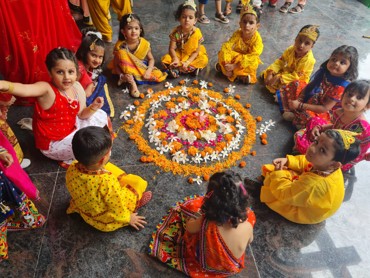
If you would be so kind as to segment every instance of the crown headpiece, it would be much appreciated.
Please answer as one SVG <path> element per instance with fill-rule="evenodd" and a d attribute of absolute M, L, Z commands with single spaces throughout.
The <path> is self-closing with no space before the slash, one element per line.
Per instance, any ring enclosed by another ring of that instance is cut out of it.
<path fill-rule="evenodd" d="M 242 1 L 241 1 L 243 6 L 240 12 L 240 19 L 246 14 L 252 14 L 256 16 L 257 19 L 257 14 L 253 7 L 249 4 L 250 2 L 250 0 L 244 0 Z"/>
<path fill-rule="evenodd" d="M 191 6 L 194 10 L 198 10 L 196 9 L 196 5 L 194 1 L 195 0 L 186 0 L 183 4 L 183 6 Z"/>
<path fill-rule="evenodd" d="M 349 150 L 350 146 L 355 142 L 355 136 L 358 135 L 357 133 L 346 130 L 334 129 L 334 131 L 336 131 L 340 135 L 342 139 L 344 144 L 345 150 Z"/>
<path fill-rule="evenodd" d="M 298 35 L 302 35 L 307 37 L 313 41 L 316 42 L 317 39 L 319 35 L 317 31 L 317 30 L 319 26 L 317 25 L 312 25 L 308 27 L 307 27 L 300 31 Z"/>

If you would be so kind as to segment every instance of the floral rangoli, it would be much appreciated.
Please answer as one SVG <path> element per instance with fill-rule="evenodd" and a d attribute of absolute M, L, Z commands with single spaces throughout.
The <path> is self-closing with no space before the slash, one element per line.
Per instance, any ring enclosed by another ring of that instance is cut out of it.
<path fill-rule="evenodd" d="M 122 127 L 137 145 L 140 151 L 145 154 L 141 158 L 141 162 L 153 162 L 164 170 L 183 175 L 209 176 L 216 172 L 224 170 L 233 166 L 244 156 L 248 155 L 256 139 L 256 122 L 253 116 L 237 101 L 232 98 L 230 94 L 225 98 L 222 94 L 207 88 L 212 84 L 201 81 L 198 86 L 187 86 L 188 80 L 180 86 L 173 87 L 171 83 L 166 83 L 167 89 L 155 93 L 149 89 L 147 97 L 141 104 L 136 102 L 137 106 L 131 105 L 120 115 L 124 120 Z"/>

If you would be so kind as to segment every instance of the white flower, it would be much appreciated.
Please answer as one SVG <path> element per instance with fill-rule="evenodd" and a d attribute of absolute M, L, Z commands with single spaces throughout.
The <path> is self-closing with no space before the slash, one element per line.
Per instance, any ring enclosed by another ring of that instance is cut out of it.
<path fill-rule="evenodd" d="M 190 83 L 190 79 L 186 78 L 185 77 L 184 81 L 186 85 L 189 81 Z"/>
<path fill-rule="evenodd" d="M 197 140 L 197 137 L 195 136 L 193 131 L 191 131 L 189 132 L 183 129 L 184 130 L 182 130 L 178 133 L 178 137 L 183 140 L 187 140 L 188 142 L 192 143 Z"/>
<path fill-rule="evenodd" d="M 172 89 L 173 87 L 172 83 L 168 82 L 166 82 L 164 86 L 169 89 Z"/>
<path fill-rule="evenodd" d="M 206 81 L 205 80 L 201 80 L 199 84 L 201 88 L 207 89 L 207 85 L 208 86 Z"/>
<path fill-rule="evenodd" d="M 125 88 L 121 90 L 124 94 L 128 94 L 129 93 L 129 89 L 127 88 Z"/>
<path fill-rule="evenodd" d="M 171 132 L 171 133 L 175 133 L 176 131 L 179 127 L 177 123 L 176 124 L 176 120 L 173 120 L 169 122 L 167 126 L 167 130 Z"/>
<path fill-rule="evenodd" d="M 129 118 L 130 116 L 131 118 L 131 113 L 128 111 L 126 110 L 122 112 L 119 118 L 122 119 L 122 118 L 127 121 Z"/>
<path fill-rule="evenodd" d="M 181 85 L 180 91 L 179 89 L 180 93 L 186 92 L 187 94 L 188 91 L 186 86 L 184 84 L 182 87 Z"/>
<path fill-rule="evenodd" d="M 161 145 L 157 147 L 156 150 L 160 152 L 160 154 L 167 153 L 169 150 L 169 148 L 170 147 Z"/>
<path fill-rule="evenodd" d="M 171 112 L 174 113 L 178 113 L 182 111 L 183 110 L 180 105 L 177 105 L 173 108 L 171 108 Z"/>
<path fill-rule="evenodd" d="M 169 94 L 172 95 L 176 95 L 179 93 L 177 91 L 173 91 L 171 89 Z"/>
<path fill-rule="evenodd" d="M 129 105 L 128 104 L 127 109 L 131 111 L 137 108 L 133 105 Z"/>
<path fill-rule="evenodd" d="M 199 185 L 203 183 L 203 181 L 201 177 L 200 176 L 196 176 L 198 177 L 192 180 L 197 183 Z"/>
<path fill-rule="evenodd" d="M 228 123 L 225 124 L 220 122 L 217 122 L 218 126 L 219 124 L 219 129 L 220 133 L 227 134 L 232 132 L 232 130 L 230 124 Z"/>
<path fill-rule="evenodd" d="M 209 154 L 207 153 L 203 159 L 204 159 L 204 162 L 208 162 L 206 161 L 210 160 L 210 158 L 211 158 Z"/>
<path fill-rule="evenodd" d="M 226 119 L 226 115 L 224 114 L 216 114 L 216 116 L 215 116 L 217 120 L 222 120 Z"/>
<path fill-rule="evenodd" d="M 204 131 L 199 131 L 203 139 L 204 138 L 207 142 L 214 141 L 215 141 L 217 137 L 216 133 L 215 133 L 210 130 L 206 130 Z"/>
<path fill-rule="evenodd" d="M 133 119 L 136 123 L 136 121 L 141 121 L 142 119 L 142 117 L 143 119 L 145 115 L 144 114 L 140 114 L 139 111 L 136 111 L 136 113 L 133 117 Z"/>
<path fill-rule="evenodd" d="M 200 153 L 197 153 L 192 159 L 193 162 L 198 164 L 202 162 L 203 158 L 202 160 L 202 157 Z"/>
<path fill-rule="evenodd" d="M 209 108 L 209 105 L 207 100 L 199 100 L 198 105 L 200 109 L 205 110 Z"/>
<path fill-rule="evenodd" d="M 213 152 L 211 155 L 211 161 L 215 160 L 219 160 L 219 153 L 217 152 Z"/>
<path fill-rule="evenodd" d="M 184 164 L 190 160 L 187 158 L 187 154 L 180 152 L 182 151 L 177 151 L 179 152 L 174 153 L 172 159 L 174 161 L 178 163 L 182 163 Z"/>
<path fill-rule="evenodd" d="M 183 109 L 181 110 L 186 110 L 190 107 L 190 103 L 188 101 L 184 101 L 180 103 L 177 105 L 181 108 Z"/>
<path fill-rule="evenodd" d="M 222 150 L 221 152 L 221 156 L 224 158 L 228 156 L 228 151 L 226 150 Z"/>

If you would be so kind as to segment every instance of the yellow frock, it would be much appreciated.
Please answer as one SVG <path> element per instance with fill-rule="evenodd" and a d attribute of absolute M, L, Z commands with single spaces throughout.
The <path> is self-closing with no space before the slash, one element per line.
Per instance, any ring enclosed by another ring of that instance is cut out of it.
<path fill-rule="evenodd" d="M 263 50 L 263 45 L 262 38 L 257 30 L 252 37 L 246 43 L 242 37 L 242 32 L 239 28 L 232 36 L 229 40 L 222 45 L 221 49 L 218 54 L 218 58 L 223 74 L 227 73 L 224 67 L 225 64 L 234 64 L 239 63 L 237 68 L 236 66 L 231 77 L 227 78 L 232 82 L 239 76 L 250 76 L 250 83 L 256 83 L 257 79 L 256 74 L 258 66 L 262 63 L 260 59 L 260 56 Z"/>
<path fill-rule="evenodd" d="M 333 215 L 340 207 L 344 198 L 344 179 L 340 168 L 325 177 L 313 172 L 307 171 L 310 166 L 304 155 L 293 156 L 287 155 L 289 170 L 279 170 L 275 171 L 273 164 L 267 164 L 262 167 L 262 173 L 265 177 L 264 184 L 261 189 L 260 199 L 270 208 L 285 218 L 293 222 L 303 224 L 313 224 L 321 222 Z"/>
<path fill-rule="evenodd" d="M 280 75 L 280 82 L 278 82 L 272 86 L 265 86 L 273 94 L 283 86 L 297 80 L 301 80 L 308 83 L 316 61 L 311 50 L 304 56 L 300 58 L 295 58 L 295 49 L 294 44 L 286 49 L 280 58 L 278 59 L 265 70 L 261 74 L 265 79 L 270 71 Z"/>
<path fill-rule="evenodd" d="M 66 182 L 67 188 L 71 196 L 70 206 L 67 210 L 68 214 L 76 212 L 89 224 L 100 231 L 109 232 L 128 225 L 130 221 L 130 215 L 136 210 L 138 203 L 147 187 L 147 182 L 138 176 L 130 174 L 125 174 L 125 172 L 111 163 L 107 163 L 103 170 L 93 171 L 86 170 L 76 160 L 69 167 L 66 174 Z"/>
<path fill-rule="evenodd" d="M 186 62 L 189 58 L 193 52 L 195 52 L 200 45 L 200 50 L 198 55 L 196 58 L 189 66 L 190 67 L 202 69 L 206 67 L 208 63 L 208 58 L 206 48 L 201 44 L 204 40 L 200 29 L 195 27 L 192 33 L 186 42 L 182 40 L 181 31 L 181 26 L 178 26 L 171 32 L 170 37 L 170 41 L 175 41 L 177 46 L 176 51 L 176 55 L 181 63 L 179 66 L 182 66 L 182 63 Z M 169 54 L 165 54 L 162 58 L 162 64 L 168 65 L 172 63 L 172 58 Z"/>

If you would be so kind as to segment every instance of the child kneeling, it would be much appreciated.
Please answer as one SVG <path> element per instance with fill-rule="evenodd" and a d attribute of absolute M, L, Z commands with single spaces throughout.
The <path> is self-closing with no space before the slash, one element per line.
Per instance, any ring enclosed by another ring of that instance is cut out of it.
<path fill-rule="evenodd" d="M 285 158 L 276 158 L 272 164 L 262 166 L 262 173 L 265 178 L 264 183 L 261 189 L 260 200 L 273 210 L 285 218 L 293 222 L 303 224 L 313 224 L 321 222 L 333 215 L 340 207 L 344 198 L 345 191 L 343 173 L 342 175 L 341 166 L 353 160 L 359 155 L 360 149 L 360 144 L 359 140 L 352 136 L 356 134 L 345 130 L 329 129 L 324 132 L 311 144 L 307 150 L 306 155 L 293 156 L 289 155 Z"/>
<path fill-rule="evenodd" d="M 150 191 L 146 192 L 147 182 L 138 176 L 130 174 L 126 174 L 123 170 L 108 162 L 110 158 L 112 145 L 111 134 L 107 128 L 91 126 L 80 129 L 74 136 L 72 142 L 73 153 L 77 160 L 73 162 L 66 172 L 66 182 L 67 188 L 71 196 L 70 206 L 67 210 L 68 214 L 76 212 L 80 214 L 85 221 L 96 229 L 106 232 L 113 231 L 119 228 L 129 225 L 138 230 L 146 225 L 145 217 L 138 215 L 136 211 L 150 201 L 152 194 Z"/>

